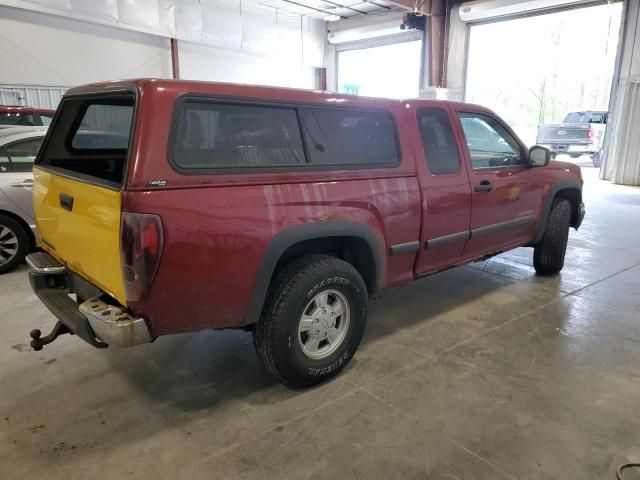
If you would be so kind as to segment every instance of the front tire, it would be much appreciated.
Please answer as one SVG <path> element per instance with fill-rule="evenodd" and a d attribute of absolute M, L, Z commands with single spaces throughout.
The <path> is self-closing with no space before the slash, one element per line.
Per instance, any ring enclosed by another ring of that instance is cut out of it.
<path fill-rule="evenodd" d="M 0 215 L 0 275 L 12 270 L 20 263 L 21 263 L 28 252 L 30 244 L 28 234 L 20 224 L 13 219 L 4 215 Z"/>
<path fill-rule="evenodd" d="M 571 214 L 571 205 L 569 201 L 564 199 L 554 199 L 545 228 L 544 234 L 542 239 L 534 248 L 534 254 L 533 261 L 536 272 L 543 275 L 555 275 L 563 269 L 569 231 Z"/>
<path fill-rule="evenodd" d="M 327 255 L 308 255 L 292 261 L 277 273 L 269 292 L 262 315 L 254 330 L 254 343 L 258 355 L 271 374 L 292 387 L 308 387 L 322 382 L 336 375 L 351 359 L 360 343 L 366 323 L 368 294 L 363 279 L 354 267 L 341 259 Z"/>

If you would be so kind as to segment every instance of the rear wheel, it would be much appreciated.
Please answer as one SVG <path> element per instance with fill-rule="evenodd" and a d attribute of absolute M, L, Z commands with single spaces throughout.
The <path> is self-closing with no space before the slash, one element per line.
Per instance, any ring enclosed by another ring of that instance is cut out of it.
<path fill-rule="evenodd" d="M 600 168 L 601 164 L 601 156 L 600 152 L 596 152 L 591 155 L 591 156 L 594 167 L 599 168 Z"/>
<path fill-rule="evenodd" d="M 271 373 L 284 382 L 295 387 L 305 387 L 320 383 L 336 375 L 350 360 L 358 347 L 366 324 L 367 292 L 363 279 L 354 267 L 343 260 L 327 255 L 308 255 L 295 260 L 283 268 L 276 276 L 272 285 L 261 317 L 254 331 L 254 343 L 258 355 Z"/>
<path fill-rule="evenodd" d="M 6 273 L 15 268 L 18 264 L 22 262 L 29 249 L 29 238 L 27 233 L 21 225 L 13 219 L 4 215 L 0 215 L 0 274 Z"/>
<path fill-rule="evenodd" d="M 569 201 L 564 199 L 554 199 L 551 211 L 548 217 L 543 237 L 541 241 L 534 247 L 534 267 L 537 273 L 544 275 L 553 275 L 558 273 L 563 269 L 569 231 L 571 212 L 571 205 Z"/>

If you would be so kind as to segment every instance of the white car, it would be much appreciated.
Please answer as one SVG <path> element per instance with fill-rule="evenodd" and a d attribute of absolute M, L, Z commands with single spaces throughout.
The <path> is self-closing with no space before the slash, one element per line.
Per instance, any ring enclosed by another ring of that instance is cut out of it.
<path fill-rule="evenodd" d="M 32 169 L 34 160 L 46 133 L 47 127 L 12 127 L 0 129 L 0 275 L 12 269 L 22 262 L 26 254 L 35 247 L 35 224 L 32 201 L 33 185 Z"/>

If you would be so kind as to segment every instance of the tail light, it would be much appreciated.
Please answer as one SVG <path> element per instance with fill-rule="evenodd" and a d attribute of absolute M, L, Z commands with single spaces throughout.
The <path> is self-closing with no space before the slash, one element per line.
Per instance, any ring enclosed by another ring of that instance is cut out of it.
<path fill-rule="evenodd" d="M 143 299 L 147 294 L 152 284 L 158 268 L 163 247 L 163 228 L 160 216 L 152 214 L 124 213 L 122 214 L 121 229 L 121 265 L 126 297 L 128 301 L 138 301 Z"/>
<path fill-rule="evenodd" d="M 588 133 L 588 139 L 593 139 L 594 137 L 594 130 L 591 128 L 589 128 Z"/>

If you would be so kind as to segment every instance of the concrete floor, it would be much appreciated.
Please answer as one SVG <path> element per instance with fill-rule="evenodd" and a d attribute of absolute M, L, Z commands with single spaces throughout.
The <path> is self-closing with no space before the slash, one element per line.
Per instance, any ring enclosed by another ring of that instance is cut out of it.
<path fill-rule="evenodd" d="M 51 316 L 29 290 L 25 269 L 0 277 L 0 479 L 96 479 L 100 478 L 207 479 L 589 479 L 614 478 L 615 466 L 640 456 L 640 189 L 599 182 L 594 168 L 584 168 L 587 217 L 581 231 L 571 233 L 565 269 L 558 278 L 536 278 L 531 263 L 531 249 L 519 249 L 486 262 L 452 270 L 389 293 L 372 303 L 366 337 L 350 366 L 335 380 L 309 391 L 292 391 L 280 385 L 263 370 L 254 353 L 250 335 L 242 332 L 207 332 L 160 339 L 156 343 L 127 350 L 99 351 L 68 335 L 38 353 L 27 348 L 29 329 L 54 325 Z M 624 478 L 640 478 L 631 471 Z"/>

